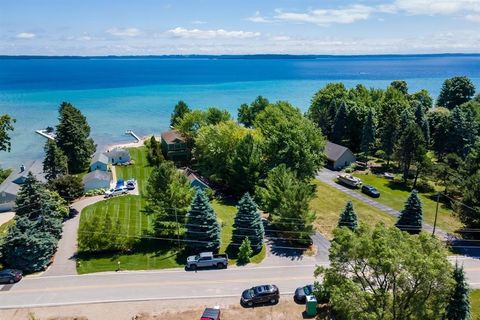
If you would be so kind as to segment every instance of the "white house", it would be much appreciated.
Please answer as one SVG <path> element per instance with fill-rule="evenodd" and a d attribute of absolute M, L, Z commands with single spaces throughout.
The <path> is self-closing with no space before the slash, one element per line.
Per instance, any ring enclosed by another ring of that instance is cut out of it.
<path fill-rule="evenodd" d="M 347 166 L 356 161 L 355 155 L 346 147 L 327 141 L 325 148 L 325 152 L 327 159 L 327 166 L 335 170 L 339 170 Z"/>
<path fill-rule="evenodd" d="M 109 159 L 105 154 L 106 153 L 98 153 L 96 154 L 95 154 L 91 161 L 90 166 L 90 171 L 92 172 L 96 170 L 107 171 L 108 171 L 108 167 Z"/>
<path fill-rule="evenodd" d="M 128 150 L 126 149 L 120 148 L 116 148 L 111 150 L 110 150 L 105 153 L 108 158 L 109 162 L 113 164 L 120 164 L 127 163 L 131 161 L 131 158 Z"/>
<path fill-rule="evenodd" d="M 113 173 L 100 170 L 96 170 L 91 172 L 84 176 L 83 181 L 85 191 L 87 191 L 97 189 L 109 189 L 111 185 L 112 178 L 112 174 Z"/>
<path fill-rule="evenodd" d="M 11 174 L 0 184 L 0 212 L 11 211 L 14 207 L 17 194 L 20 189 L 22 185 L 25 181 L 28 174 L 30 171 L 35 177 L 35 178 L 41 182 L 46 182 L 45 175 L 43 171 L 43 164 L 41 160 L 33 160 L 35 161 L 30 161 L 13 170 Z"/>

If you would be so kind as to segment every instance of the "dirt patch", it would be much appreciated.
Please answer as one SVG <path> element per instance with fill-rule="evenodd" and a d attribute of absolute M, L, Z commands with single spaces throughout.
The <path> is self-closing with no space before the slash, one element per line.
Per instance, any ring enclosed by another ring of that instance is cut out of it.
<path fill-rule="evenodd" d="M 158 320 L 162 319 L 189 320 L 199 319 L 205 307 L 220 306 L 222 313 L 222 320 L 297 320 L 304 319 L 302 313 L 305 309 L 305 305 L 298 305 L 293 302 L 290 297 L 282 297 L 280 303 L 274 306 L 266 306 L 251 308 L 244 308 L 240 306 L 237 298 L 223 298 L 195 300 L 167 301 L 152 301 L 96 304 L 22 309 L 0 311 L 0 319 L 19 320 Z"/>

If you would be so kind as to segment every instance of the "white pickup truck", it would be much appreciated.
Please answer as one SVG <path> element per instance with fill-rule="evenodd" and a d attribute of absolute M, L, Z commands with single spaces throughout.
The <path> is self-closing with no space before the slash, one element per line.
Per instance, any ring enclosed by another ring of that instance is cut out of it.
<path fill-rule="evenodd" d="M 203 252 L 197 255 L 187 257 L 187 263 L 186 267 L 191 270 L 195 270 L 198 268 L 210 267 L 225 268 L 228 266 L 228 256 L 225 254 L 214 254 L 211 252 Z"/>

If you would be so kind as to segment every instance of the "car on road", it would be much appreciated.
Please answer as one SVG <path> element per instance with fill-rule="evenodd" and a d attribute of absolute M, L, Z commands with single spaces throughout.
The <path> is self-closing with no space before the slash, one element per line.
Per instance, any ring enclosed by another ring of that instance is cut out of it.
<path fill-rule="evenodd" d="M 294 297 L 294 301 L 297 303 L 306 303 L 306 296 L 311 295 L 312 295 L 314 290 L 314 286 L 312 285 L 305 285 L 307 286 L 297 288 L 295 291 Z"/>
<path fill-rule="evenodd" d="M 12 269 L 5 269 L 0 271 L 0 283 L 7 284 L 12 284 L 17 282 L 21 280 L 23 276 L 22 272 L 20 270 Z"/>
<path fill-rule="evenodd" d="M 221 314 L 219 307 L 214 307 L 216 308 L 206 308 L 203 313 L 200 319 L 201 320 L 221 320 L 220 316 Z"/>
<path fill-rule="evenodd" d="M 362 193 L 366 194 L 372 197 L 376 198 L 380 197 L 380 193 L 375 187 L 367 185 L 363 185 L 361 189 Z"/>
<path fill-rule="evenodd" d="M 133 179 L 129 179 L 126 184 L 126 188 L 129 190 L 134 190 L 136 186 L 136 181 Z"/>
<path fill-rule="evenodd" d="M 225 254 L 214 254 L 211 252 L 203 252 L 197 255 L 187 257 L 187 263 L 186 267 L 191 270 L 195 270 L 198 268 L 202 268 L 215 267 L 220 269 L 227 268 L 228 264 L 228 256 Z"/>
<path fill-rule="evenodd" d="M 259 285 L 261 286 L 256 286 L 249 289 L 243 291 L 240 302 L 242 306 L 252 307 L 252 306 L 260 304 L 277 304 L 279 300 L 280 296 L 279 290 L 276 285 Z"/>
<path fill-rule="evenodd" d="M 128 189 L 125 187 L 115 187 L 117 188 L 113 188 L 105 192 L 105 198 L 108 198 L 113 197 L 119 195 L 128 194 Z"/>

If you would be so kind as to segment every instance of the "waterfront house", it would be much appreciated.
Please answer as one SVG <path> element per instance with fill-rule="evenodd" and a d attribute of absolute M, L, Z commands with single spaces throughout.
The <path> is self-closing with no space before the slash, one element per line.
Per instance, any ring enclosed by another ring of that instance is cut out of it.
<path fill-rule="evenodd" d="M 325 148 L 325 152 L 327 160 L 327 167 L 336 170 L 340 170 L 345 167 L 349 166 L 352 163 L 356 161 L 355 155 L 351 151 L 349 148 L 327 141 Z"/>
<path fill-rule="evenodd" d="M 12 173 L 0 184 L 0 212 L 11 211 L 14 207 L 17 194 L 24 183 L 26 179 L 29 172 L 31 172 L 35 177 L 35 178 L 41 182 L 46 182 L 45 175 L 43 171 L 43 162 L 40 160 L 33 160 L 35 161 L 30 161 L 23 164 L 17 168 L 13 169 Z"/>
<path fill-rule="evenodd" d="M 105 154 L 106 153 L 98 153 L 96 154 L 95 154 L 91 161 L 90 166 L 90 172 L 92 172 L 96 170 L 107 171 L 108 171 L 108 167 L 109 159 Z"/>
<path fill-rule="evenodd" d="M 186 168 L 183 172 L 184 174 L 190 182 L 191 186 L 195 188 L 199 188 L 203 190 L 211 187 L 208 184 L 205 179 L 200 176 L 192 170 L 190 168 Z"/>
<path fill-rule="evenodd" d="M 85 175 L 83 179 L 84 189 L 86 191 L 97 189 L 109 189 L 111 185 L 112 179 L 112 174 L 113 173 L 100 170 L 95 170 Z"/>
<path fill-rule="evenodd" d="M 161 146 L 163 155 L 168 159 L 174 161 L 182 161 L 188 159 L 189 151 L 187 146 L 186 139 L 182 135 L 182 134 L 175 130 L 163 132 L 161 134 Z"/>
<path fill-rule="evenodd" d="M 131 159 L 130 154 L 128 150 L 123 148 L 115 148 L 106 152 L 106 156 L 108 157 L 109 162 L 115 165 L 117 164 L 121 164 L 130 163 Z"/>

